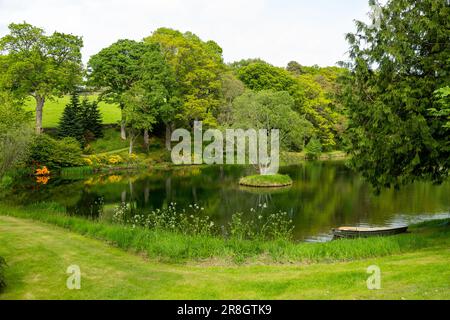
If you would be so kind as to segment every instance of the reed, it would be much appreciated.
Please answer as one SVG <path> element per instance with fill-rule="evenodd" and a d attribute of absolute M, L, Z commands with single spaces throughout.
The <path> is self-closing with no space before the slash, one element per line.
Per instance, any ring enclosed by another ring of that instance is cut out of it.
<path fill-rule="evenodd" d="M 94 171 L 92 167 L 86 166 L 83 166 L 79 167 L 74 167 L 62 168 L 60 172 L 61 177 L 66 179 L 77 180 L 82 179 L 94 173 Z"/>

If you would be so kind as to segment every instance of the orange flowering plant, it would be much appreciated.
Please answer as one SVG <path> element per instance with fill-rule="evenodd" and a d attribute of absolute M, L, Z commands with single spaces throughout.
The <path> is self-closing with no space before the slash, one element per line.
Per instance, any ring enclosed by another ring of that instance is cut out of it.
<path fill-rule="evenodd" d="M 37 176 L 46 176 L 50 175 L 50 172 L 46 166 L 41 167 L 43 168 L 37 168 L 35 174 Z"/>

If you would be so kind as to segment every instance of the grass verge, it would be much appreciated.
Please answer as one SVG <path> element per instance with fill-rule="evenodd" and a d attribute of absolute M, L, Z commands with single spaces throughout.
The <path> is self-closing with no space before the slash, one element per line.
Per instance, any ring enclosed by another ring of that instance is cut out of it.
<path fill-rule="evenodd" d="M 450 271 L 448 267 L 449 247 L 433 247 L 399 255 L 332 264 L 215 266 L 210 264 L 166 264 L 146 260 L 139 256 L 60 228 L 34 221 L 0 216 L 0 254 L 8 260 L 5 276 L 9 286 L 0 295 L 1 300 L 10 299 L 281 299 L 450 299 L 449 275 Z M 368 290 L 366 285 L 367 269 L 372 264 L 381 268 L 381 290 Z M 65 283 L 70 275 L 66 273 L 68 266 L 76 264 L 81 269 L 81 290 L 68 290 Z"/>
<path fill-rule="evenodd" d="M 386 256 L 394 254 L 398 254 L 435 246 L 448 246 L 450 235 L 449 220 L 427 223 L 410 227 L 411 233 L 392 237 L 349 240 L 342 240 L 325 243 L 296 243 L 284 240 L 272 241 L 257 240 L 229 239 L 205 235 L 187 235 L 174 232 L 142 228 L 104 222 L 98 222 L 82 218 L 67 215 L 59 207 L 50 205 L 29 207 L 11 207 L 0 203 L 0 214 L 22 218 L 31 219 L 52 224 L 80 234 L 105 241 L 123 249 L 142 253 L 151 258 L 159 261 L 170 262 L 205 261 L 219 260 L 225 263 L 257 263 L 261 262 L 278 263 L 302 263 L 348 261 L 352 260 Z"/>
<path fill-rule="evenodd" d="M 43 110 L 43 128 L 55 128 L 58 126 L 60 119 L 65 107 L 70 101 L 70 96 L 65 96 L 60 98 L 56 98 L 52 100 L 46 100 Z M 118 123 L 121 118 L 121 110 L 117 105 L 100 102 L 99 105 L 99 109 L 102 116 L 103 124 L 114 124 Z M 34 99 L 30 97 L 25 104 L 25 109 L 34 113 L 35 111 L 36 103 Z M 95 95 L 88 96 L 89 101 L 96 101 L 99 96 Z"/>

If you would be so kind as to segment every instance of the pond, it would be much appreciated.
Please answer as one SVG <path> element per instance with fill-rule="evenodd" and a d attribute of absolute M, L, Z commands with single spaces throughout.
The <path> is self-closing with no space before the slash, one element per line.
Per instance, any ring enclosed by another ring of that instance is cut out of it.
<path fill-rule="evenodd" d="M 330 239 L 330 228 L 344 225 L 383 226 L 396 226 L 428 219 L 450 217 L 450 182 L 437 186 L 422 181 L 406 186 L 399 190 L 391 189 L 383 190 L 380 195 L 375 195 L 372 188 L 356 173 L 346 167 L 344 162 L 338 161 L 310 162 L 281 168 L 280 172 L 291 176 L 294 181 L 292 187 L 285 189 L 252 189 L 238 186 L 239 177 L 256 172 L 253 168 L 237 166 L 205 166 L 176 168 L 172 170 L 154 170 L 137 174 L 114 174 L 96 175 L 78 179 L 60 178 L 53 177 L 45 184 L 38 184 L 33 180 L 22 182 L 14 186 L 13 194 L 8 195 L 8 200 L 21 204 L 32 204 L 42 202 L 55 202 L 65 207 L 68 214 L 87 217 L 93 219 L 111 219 L 118 207 L 125 203 L 125 207 L 132 216 L 137 213 L 145 215 L 157 209 L 166 208 L 172 203 L 178 208 L 187 208 L 194 203 L 217 225 L 224 226 L 229 224 L 232 215 L 236 213 L 266 215 L 282 211 L 287 213 L 294 225 L 294 236 L 296 240 L 323 241 Z"/>

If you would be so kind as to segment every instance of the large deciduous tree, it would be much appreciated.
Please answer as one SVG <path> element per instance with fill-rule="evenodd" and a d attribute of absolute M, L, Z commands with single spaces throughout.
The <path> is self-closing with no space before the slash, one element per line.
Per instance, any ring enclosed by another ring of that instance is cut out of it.
<path fill-rule="evenodd" d="M 231 124 L 236 128 L 253 129 L 265 129 L 269 131 L 273 129 L 280 129 L 280 145 L 286 149 L 302 150 L 305 146 L 305 142 L 313 133 L 313 127 L 310 122 L 293 110 L 294 106 L 294 101 L 288 92 L 282 91 L 278 92 L 269 90 L 265 90 L 257 92 L 248 90 L 243 94 L 235 99 L 233 103 L 232 116 Z"/>
<path fill-rule="evenodd" d="M 90 58 L 88 65 L 88 75 L 89 79 L 88 83 L 93 86 L 100 88 L 102 91 L 100 98 L 110 102 L 117 103 L 122 110 L 121 131 L 121 139 L 126 140 L 126 122 L 124 109 L 125 105 L 124 103 L 123 94 L 132 88 L 139 79 L 140 74 L 139 70 L 140 66 L 140 60 L 147 49 L 144 43 L 131 40 L 119 40 Z"/>
<path fill-rule="evenodd" d="M 144 141 L 147 148 L 149 143 L 148 138 L 148 133 L 152 128 L 155 123 L 159 120 L 165 121 L 172 118 L 178 104 L 177 88 L 172 70 L 167 64 L 158 46 L 151 44 L 146 44 L 146 51 L 142 56 L 139 62 L 138 81 L 125 93 L 124 98 L 125 112 L 127 117 L 126 122 L 130 129 L 130 154 L 133 150 L 133 142 L 139 130 L 144 130 Z"/>
<path fill-rule="evenodd" d="M 438 183 L 448 177 L 450 165 L 450 128 L 445 125 L 448 118 L 436 114 L 433 110 L 441 110 L 440 99 L 435 98 L 435 91 L 450 84 L 450 6 L 447 0 L 422 0 L 418 1 L 396 0 L 389 0 L 385 5 L 374 11 L 372 25 L 356 21 L 357 31 L 347 35 L 352 62 L 349 66 L 352 72 L 347 88 L 347 104 L 349 108 L 350 123 L 348 132 L 351 144 L 352 163 L 370 181 L 377 187 L 398 186 L 416 179 L 430 179 Z"/>
<path fill-rule="evenodd" d="M 164 28 L 160 28 L 154 32 L 151 36 L 145 39 L 145 42 L 159 45 L 166 60 L 171 67 L 177 82 L 180 100 L 180 109 L 175 118 L 169 119 L 165 119 L 167 131 L 167 142 L 170 142 L 170 133 L 172 124 L 177 120 L 189 125 L 195 120 L 202 120 L 205 125 L 216 125 L 216 120 L 213 115 L 215 110 L 221 105 L 222 98 L 221 93 L 222 82 L 221 75 L 224 69 L 222 54 L 222 50 L 215 42 L 211 41 L 204 42 L 195 35 L 189 32 L 183 33 L 175 30 Z"/>
<path fill-rule="evenodd" d="M 303 67 L 298 64 L 292 63 L 291 64 L 301 69 L 301 72 L 294 72 L 293 68 L 288 68 L 290 71 L 273 66 L 263 61 L 245 60 L 236 64 L 238 68 L 236 72 L 238 76 L 248 88 L 258 91 L 263 90 L 285 91 L 289 93 L 294 100 L 295 104 L 294 108 L 300 115 L 304 115 L 315 127 L 315 133 L 320 139 L 324 147 L 329 150 L 336 147 L 339 136 L 342 132 L 338 126 L 338 122 L 343 118 L 338 116 L 341 112 L 338 108 L 334 94 L 336 90 L 330 83 L 334 83 L 338 75 L 343 69 L 331 67 L 327 68 L 311 67 Z"/>
<path fill-rule="evenodd" d="M 9 25 L 9 34 L 0 39 L 0 87 L 13 93 L 16 98 L 25 98 L 31 95 L 36 101 L 36 131 L 39 135 L 42 131 L 42 118 L 43 108 L 46 100 L 56 95 L 67 93 L 76 85 L 82 81 L 81 49 L 83 45 L 82 39 L 77 36 L 56 32 L 49 36 L 45 35 L 44 30 L 25 23 Z"/>

